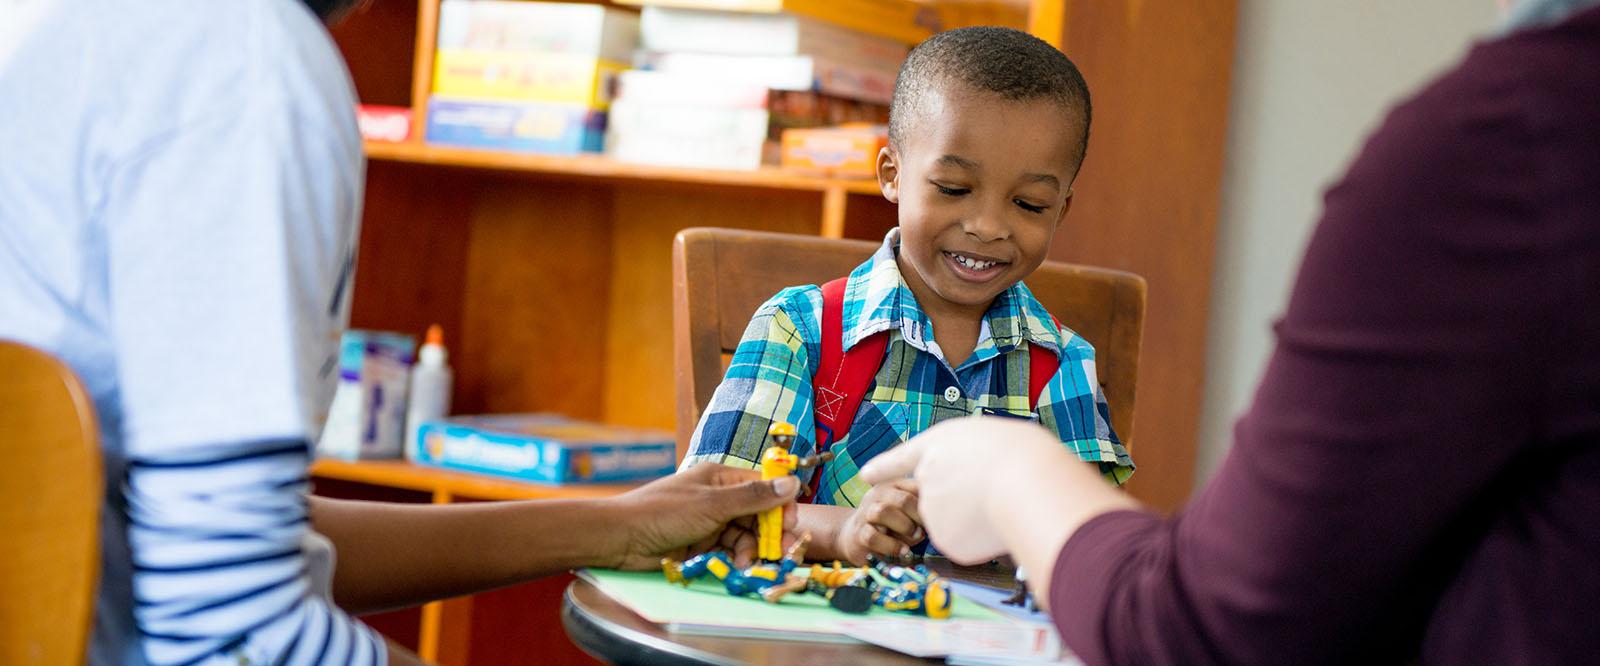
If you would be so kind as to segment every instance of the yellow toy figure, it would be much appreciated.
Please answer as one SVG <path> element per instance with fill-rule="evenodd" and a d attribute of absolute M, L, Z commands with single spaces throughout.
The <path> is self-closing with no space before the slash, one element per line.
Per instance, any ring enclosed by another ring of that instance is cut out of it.
<path fill-rule="evenodd" d="M 769 429 L 770 444 L 762 455 L 760 464 L 761 478 L 766 481 L 793 474 L 799 469 L 809 468 L 834 459 L 831 452 L 800 458 L 790 453 L 789 449 L 797 432 L 794 425 L 777 421 Z M 765 511 L 758 515 L 758 556 L 761 561 L 777 562 L 783 556 L 781 543 L 784 507 L 779 506 Z"/>

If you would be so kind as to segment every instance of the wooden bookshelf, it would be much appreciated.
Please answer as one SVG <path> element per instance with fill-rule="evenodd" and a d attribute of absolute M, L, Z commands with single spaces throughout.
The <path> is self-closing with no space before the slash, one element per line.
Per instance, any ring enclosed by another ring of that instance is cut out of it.
<path fill-rule="evenodd" d="M 462 413 L 553 411 L 584 419 L 670 430 L 674 429 L 670 244 L 677 231 L 690 226 L 715 226 L 877 240 L 896 222 L 896 213 L 872 181 L 827 178 L 770 168 L 743 172 L 627 164 L 599 156 L 560 157 L 429 145 L 422 141 L 440 0 L 388 0 L 371 4 L 334 31 L 362 102 L 412 108 L 412 138 L 404 143 L 368 142 L 367 186 L 351 325 L 419 334 L 432 322 L 443 326 L 455 371 L 454 409 Z M 1087 0 L 1016 0 L 1031 31 L 1070 53 L 1094 88 L 1095 127 L 1071 217 L 1059 233 L 1051 258 L 1133 271 L 1149 279 L 1150 299 L 1139 385 L 1140 435 L 1133 492 L 1157 507 L 1173 507 L 1189 492 L 1202 372 L 1212 245 L 1217 214 L 1233 39 L 1234 0 L 1165 4 Z M 374 626 L 440 664 L 581 663 L 588 659 L 567 642 L 557 615 L 563 577 L 373 618 Z M 625 487 L 535 486 L 391 462 L 317 462 L 318 493 L 418 502 L 595 497 L 625 491 Z"/>
<path fill-rule="evenodd" d="M 460 413 L 551 411 L 591 420 L 673 430 L 670 240 L 678 230 L 696 225 L 747 228 L 836 237 L 879 238 L 896 221 L 872 180 L 830 178 L 769 168 L 749 172 L 626 164 L 600 155 L 555 156 L 430 145 L 422 140 L 439 0 L 377 2 L 335 30 L 362 102 L 411 107 L 412 133 L 408 142 L 366 142 L 369 164 L 352 320 L 355 327 L 420 333 L 430 322 L 442 324 L 456 374 L 453 408 Z M 558 616 L 560 592 L 570 578 L 558 577 L 501 590 L 365 618 L 392 638 L 440 664 L 593 663 L 567 641 Z M 334 496 L 417 502 L 589 498 L 623 493 L 628 486 L 541 486 L 385 461 L 348 462 L 323 460 L 313 466 L 317 492 Z"/>

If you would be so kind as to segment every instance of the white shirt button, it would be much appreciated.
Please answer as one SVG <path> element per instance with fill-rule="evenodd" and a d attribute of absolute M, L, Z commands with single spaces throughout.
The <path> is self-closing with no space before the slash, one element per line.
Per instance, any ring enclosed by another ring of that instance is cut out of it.
<path fill-rule="evenodd" d="M 961 395 L 960 391 L 957 387 L 952 385 L 946 388 L 944 392 L 944 397 L 947 402 L 954 403 L 960 399 Z"/>

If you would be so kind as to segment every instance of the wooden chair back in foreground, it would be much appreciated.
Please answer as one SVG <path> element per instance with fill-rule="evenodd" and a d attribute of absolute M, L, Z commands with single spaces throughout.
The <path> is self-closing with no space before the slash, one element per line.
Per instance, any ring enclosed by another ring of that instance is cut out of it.
<path fill-rule="evenodd" d="M 97 422 L 92 400 L 72 370 L 58 359 L 26 345 L 0 340 L 0 447 L 0 531 L 7 545 L 0 549 L 0 663 L 18 665 L 84 664 L 91 626 L 99 564 L 99 519 L 103 484 Z"/>

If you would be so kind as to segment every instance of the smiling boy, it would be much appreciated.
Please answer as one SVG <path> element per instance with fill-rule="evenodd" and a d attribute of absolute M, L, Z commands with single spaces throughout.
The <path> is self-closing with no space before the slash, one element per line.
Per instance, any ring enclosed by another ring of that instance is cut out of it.
<path fill-rule="evenodd" d="M 874 256 L 844 279 L 827 285 L 786 288 L 757 310 L 693 438 L 682 468 L 708 461 L 750 467 L 760 458 L 770 423 L 796 424 L 795 455 L 831 450 L 836 459 L 813 472 L 814 504 L 800 506 L 799 530 L 813 533 L 813 557 L 863 562 L 868 554 L 897 557 L 924 538 L 910 481 L 872 487 L 855 478 L 859 465 L 941 421 L 984 412 L 1036 420 L 1083 460 L 1097 464 L 1108 479 L 1119 484 L 1132 473 L 1133 463 L 1109 425 L 1109 413 L 1097 381 L 1092 346 L 1058 323 L 1021 282 L 1045 260 L 1054 234 L 1071 207 L 1074 180 L 1086 149 L 1091 110 L 1087 85 L 1068 57 L 1035 37 L 1007 28 L 975 27 L 940 33 L 913 49 L 900 70 L 892 103 L 888 145 L 878 156 L 877 171 L 883 195 L 898 206 L 898 222 Z M 859 386 L 838 378 L 854 373 L 862 377 Z"/>

